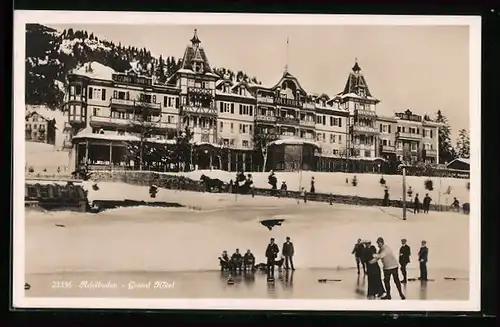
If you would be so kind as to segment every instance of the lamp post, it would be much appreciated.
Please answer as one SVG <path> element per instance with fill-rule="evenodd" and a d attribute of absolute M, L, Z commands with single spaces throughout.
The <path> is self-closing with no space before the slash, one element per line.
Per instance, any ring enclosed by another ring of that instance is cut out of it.
<path fill-rule="evenodd" d="M 206 158 L 208 155 L 208 151 L 206 148 L 204 151 Z M 209 167 L 211 170 L 211 162 L 210 161 L 212 160 L 209 160 Z"/>
<path fill-rule="evenodd" d="M 399 167 L 402 171 L 402 200 L 403 216 L 403 220 L 406 220 L 406 168 L 404 165 L 400 165 Z"/>

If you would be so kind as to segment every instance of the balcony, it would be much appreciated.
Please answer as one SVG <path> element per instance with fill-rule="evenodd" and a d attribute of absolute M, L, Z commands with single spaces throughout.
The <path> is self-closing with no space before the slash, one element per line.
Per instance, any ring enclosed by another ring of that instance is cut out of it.
<path fill-rule="evenodd" d="M 159 103 L 154 103 L 138 102 L 137 104 L 140 106 L 147 107 L 147 108 L 160 111 L 161 109 L 161 104 Z"/>
<path fill-rule="evenodd" d="M 309 127 L 314 128 L 315 126 L 315 121 L 313 120 L 300 120 L 300 126 Z"/>
<path fill-rule="evenodd" d="M 363 126 L 353 125 L 355 126 L 351 126 L 351 132 L 355 133 L 364 134 L 377 134 L 379 133 L 377 129 L 373 127 L 367 126 Z"/>
<path fill-rule="evenodd" d="M 135 105 L 135 101 L 133 100 L 120 99 L 116 98 L 111 98 L 110 101 L 110 106 L 117 107 L 132 107 Z"/>
<path fill-rule="evenodd" d="M 404 140 L 417 141 L 422 139 L 422 135 L 415 133 L 401 132 L 397 132 L 396 134 L 396 138 L 399 139 Z"/>
<path fill-rule="evenodd" d="M 136 107 L 145 107 L 153 110 L 157 110 L 160 111 L 161 109 L 161 104 L 159 103 L 149 103 L 141 101 L 131 100 L 121 99 L 115 98 L 111 98 L 110 101 L 110 106 L 116 108 L 123 108 L 130 109 Z"/>
<path fill-rule="evenodd" d="M 275 97 L 274 100 L 274 104 L 284 106 L 297 108 L 302 108 L 302 102 L 299 101 L 294 99 L 283 98 L 279 97 Z"/>
<path fill-rule="evenodd" d="M 295 126 L 299 125 L 299 120 L 298 118 L 280 117 L 276 117 L 278 118 L 276 120 L 277 124 L 286 125 L 290 125 Z"/>
<path fill-rule="evenodd" d="M 257 96 L 257 102 L 260 103 L 272 104 L 274 103 L 274 99 L 271 97 Z"/>
<path fill-rule="evenodd" d="M 275 116 L 261 115 L 256 115 L 255 120 L 258 122 L 269 123 L 274 124 L 276 122 L 276 118 Z"/>
<path fill-rule="evenodd" d="M 211 107 L 191 106 L 184 105 L 183 107 L 182 105 L 182 113 L 187 114 L 185 113 L 211 116 L 216 116 L 217 114 L 217 110 Z"/>
<path fill-rule="evenodd" d="M 95 127 L 104 125 L 109 126 L 127 126 L 135 124 L 141 124 L 141 121 L 130 118 L 104 117 L 106 116 L 90 116 L 90 125 Z M 174 123 L 160 122 L 156 120 L 148 121 L 144 123 L 149 125 L 153 128 L 174 129 L 178 126 Z"/>
<path fill-rule="evenodd" d="M 187 93 L 190 94 L 197 94 L 213 96 L 213 91 L 214 90 L 210 89 L 195 87 L 188 87 L 187 89 Z"/>
<path fill-rule="evenodd" d="M 303 104 L 302 108 L 305 109 L 314 110 L 315 108 L 315 104 L 313 103 L 303 103 Z"/>
<path fill-rule="evenodd" d="M 396 151 L 395 146 L 383 145 L 382 148 L 382 152 L 387 153 L 394 153 Z"/>
<path fill-rule="evenodd" d="M 356 109 L 355 112 L 355 114 L 361 117 L 372 118 L 376 118 L 377 116 L 375 111 L 363 109 Z"/>
<path fill-rule="evenodd" d="M 428 157 L 437 157 L 437 150 L 425 150 L 425 156 Z"/>

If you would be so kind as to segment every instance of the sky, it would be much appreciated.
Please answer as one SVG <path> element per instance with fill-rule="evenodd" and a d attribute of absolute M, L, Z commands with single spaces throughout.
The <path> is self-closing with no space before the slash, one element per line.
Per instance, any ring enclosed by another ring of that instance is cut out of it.
<path fill-rule="evenodd" d="M 452 140 L 454 144 L 460 128 L 469 129 L 469 26 L 403 26 L 335 25 L 331 26 L 237 25 L 95 25 L 87 24 L 57 25 L 48 25 L 61 31 L 69 28 L 86 30 L 99 38 L 140 48 L 145 47 L 154 55 L 182 57 L 195 27 L 212 67 L 224 67 L 235 71 L 242 70 L 250 76 L 255 76 L 265 85 L 273 85 L 278 82 L 287 63 L 289 72 L 297 78 L 308 93 L 325 93 L 331 96 L 342 91 L 356 58 L 364 74 L 372 95 L 382 101 L 377 106 L 377 112 L 382 115 L 389 115 L 409 109 L 419 115 L 428 114 L 432 116 L 439 110 L 447 117 L 452 129 Z"/>

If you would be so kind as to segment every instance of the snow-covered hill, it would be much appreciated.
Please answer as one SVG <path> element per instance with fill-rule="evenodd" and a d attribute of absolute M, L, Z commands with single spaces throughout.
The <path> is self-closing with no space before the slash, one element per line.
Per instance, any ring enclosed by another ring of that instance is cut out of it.
<path fill-rule="evenodd" d="M 140 49 L 134 46 L 128 46 L 101 39 L 86 31 L 75 30 L 71 29 L 59 31 L 40 24 L 27 24 L 26 29 L 26 104 L 44 104 L 55 109 L 60 109 L 64 99 L 64 87 L 67 75 L 72 70 L 79 67 L 88 62 L 96 61 L 119 72 L 124 72 L 133 66 L 143 75 L 153 77 L 159 83 L 164 83 L 170 75 L 180 68 L 181 60 L 173 56 L 154 55 L 146 48 Z M 250 79 L 245 72 L 238 71 L 237 73 L 225 68 L 214 68 L 215 72 L 221 76 L 227 73 L 232 77 L 241 76 L 258 84 L 258 80 L 254 77 Z M 179 52 L 176 56 L 181 56 L 184 54 Z"/>

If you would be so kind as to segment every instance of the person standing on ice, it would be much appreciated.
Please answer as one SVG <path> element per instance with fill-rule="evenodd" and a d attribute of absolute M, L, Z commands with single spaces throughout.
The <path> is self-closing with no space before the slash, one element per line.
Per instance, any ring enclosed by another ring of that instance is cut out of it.
<path fill-rule="evenodd" d="M 371 245 L 371 241 L 367 240 L 363 241 L 364 245 L 363 257 L 363 261 L 366 262 L 367 274 L 368 282 L 367 295 L 368 299 L 374 299 L 377 297 L 382 297 L 385 292 L 382 282 L 380 266 L 379 266 L 378 262 L 370 263 L 374 256 L 377 252 L 375 246 Z"/>
<path fill-rule="evenodd" d="M 290 237 L 286 237 L 286 242 L 283 244 L 282 253 L 284 257 L 285 261 L 285 270 L 289 270 L 291 266 L 291 270 L 293 271 L 295 270 L 293 262 L 294 248 L 294 244 L 290 241 Z M 290 265 L 289 267 L 289 263 L 290 261 Z"/>
<path fill-rule="evenodd" d="M 415 196 L 414 201 L 414 214 L 416 214 L 420 212 L 420 202 L 418 192 Z"/>
<path fill-rule="evenodd" d="M 353 249 L 351 253 L 355 256 L 355 258 L 357 269 L 357 273 L 359 276 L 360 272 L 360 263 L 362 266 L 364 274 L 366 274 L 366 264 L 362 259 L 363 254 L 364 250 L 364 245 L 361 240 L 362 239 L 358 239 L 356 244 L 355 244 Z"/>
<path fill-rule="evenodd" d="M 423 200 L 423 211 L 424 213 L 428 213 L 430 205 L 430 204 L 432 200 L 429 196 L 427 192 Z"/>
<path fill-rule="evenodd" d="M 398 267 L 399 269 L 398 261 L 395 256 L 391 249 L 384 243 L 384 239 L 380 236 L 377 240 L 377 244 L 379 248 L 378 253 L 373 256 L 375 258 L 370 261 L 370 263 L 374 263 L 381 259 L 383 266 L 384 278 L 384 282 L 386 293 L 386 295 L 380 299 L 391 300 L 391 292 L 390 281 L 392 276 L 393 280 L 395 284 L 399 294 L 402 300 L 405 300 L 406 298 L 402 291 L 401 283 L 398 274 Z"/>
<path fill-rule="evenodd" d="M 402 238 L 401 242 L 402 246 L 400 247 L 399 254 L 399 262 L 401 271 L 403 276 L 403 280 L 401 282 L 406 284 L 407 282 L 407 270 L 406 268 L 410 261 L 411 252 L 411 248 L 407 245 L 407 240 Z"/>
<path fill-rule="evenodd" d="M 310 193 L 313 194 L 315 193 L 315 182 L 314 177 L 311 177 L 310 188 Z"/>
<path fill-rule="evenodd" d="M 269 243 L 266 249 L 265 255 L 267 259 L 267 265 L 268 277 L 270 278 L 274 278 L 274 269 L 275 259 L 276 259 L 279 252 L 279 249 L 276 243 L 274 238 L 271 238 Z"/>
<path fill-rule="evenodd" d="M 420 276 L 419 280 L 425 281 L 429 280 L 427 278 L 427 269 L 428 253 L 428 249 L 426 245 L 427 244 L 425 240 L 424 239 L 421 243 L 421 247 L 418 254 L 419 260 Z"/>

